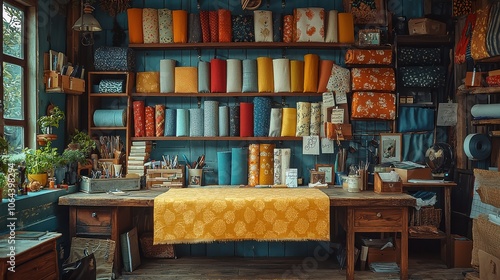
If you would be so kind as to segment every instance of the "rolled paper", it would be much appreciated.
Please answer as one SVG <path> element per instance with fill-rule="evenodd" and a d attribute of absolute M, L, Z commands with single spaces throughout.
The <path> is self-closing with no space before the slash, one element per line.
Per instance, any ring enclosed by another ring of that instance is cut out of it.
<path fill-rule="evenodd" d="M 350 80 L 350 70 L 334 64 L 332 67 L 330 78 L 329 78 L 327 86 L 327 90 L 330 91 L 341 94 L 347 94 L 350 90 L 351 83 Z"/>
<path fill-rule="evenodd" d="M 232 36 L 232 23 L 231 14 L 230 10 L 223 9 L 219 9 L 218 12 L 218 26 L 219 42 L 231 42 Z"/>
<path fill-rule="evenodd" d="M 137 137 L 144 137 L 145 135 L 145 105 L 144 101 L 133 101 L 133 107 L 134 127 L 134 136 Z"/>
<path fill-rule="evenodd" d="M 282 40 L 282 35 L 283 21 L 283 17 L 281 13 L 273 13 L 272 15 L 273 21 L 272 25 L 273 29 L 273 42 L 281 42 Z"/>
<path fill-rule="evenodd" d="M 311 103 L 311 110 L 310 127 L 310 131 L 309 135 L 320 135 L 321 121 L 321 104 L 319 103 Z"/>
<path fill-rule="evenodd" d="M 202 37 L 202 42 L 207 43 L 211 41 L 210 38 L 210 32 L 209 15 L 209 11 L 204 10 L 199 12 L 200 17 L 200 21 Z"/>
<path fill-rule="evenodd" d="M 158 14 L 158 10 L 156 9 L 149 8 L 145 8 L 141 11 L 143 11 L 142 20 L 143 37 L 143 41 L 145 44 L 152 43 L 158 43 L 159 41 L 159 37 Z"/>
<path fill-rule="evenodd" d="M 474 160 L 483 160 L 488 158 L 491 154 L 491 150 L 492 146 L 488 135 L 484 134 L 475 133 L 473 134 L 468 134 L 464 140 L 463 148 L 465 153 L 469 159 Z"/>
<path fill-rule="evenodd" d="M 255 42 L 253 21 L 253 15 L 233 15 L 232 18 L 233 42 Z"/>
<path fill-rule="evenodd" d="M 474 118 L 491 118 L 495 119 L 500 118 L 500 104 L 476 104 L 472 106 L 471 111 L 470 110 L 471 114 Z"/>
<path fill-rule="evenodd" d="M 258 91 L 257 62 L 258 61 L 251 59 L 246 59 L 242 61 L 243 70 L 242 92 L 256 92 Z"/>
<path fill-rule="evenodd" d="M 175 72 L 174 76 L 175 80 L 174 85 L 175 83 L 175 93 L 197 93 L 198 87 L 197 79 L 198 81 L 197 72 L 197 67 L 175 67 Z"/>
<path fill-rule="evenodd" d="M 159 92 L 160 88 L 160 73 L 158 72 L 137 72 L 136 77 L 136 91 L 139 93 L 155 93 Z"/>
<path fill-rule="evenodd" d="M 173 24 L 173 39 L 174 43 L 186 43 L 187 41 L 188 29 L 187 31 L 188 19 L 188 15 L 187 11 L 183 10 L 173 10 L 172 12 Z"/>
<path fill-rule="evenodd" d="M 279 59 L 273 59 L 273 67 L 274 87 L 274 92 L 290 92 L 290 60 L 286 58 L 283 58 Z"/>
<path fill-rule="evenodd" d="M 227 73 L 226 90 L 228 93 L 237 92 L 242 92 L 242 61 L 238 59 L 228 59 L 226 60 L 227 66 Z"/>
<path fill-rule="evenodd" d="M 240 136 L 240 106 L 238 105 L 234 105 L 229 108 L 230 124 L 230 135 L 228 136 Z"/>
<path fill-rule="evenodd" d="M 324 8 L 313 8 L 309 7 L 307 8 L 298 8 L 294 10 L 296 25 L 296 42 L 324 42 L 324 23 L 325 19 L 324 14 Z"/>
<path fill-rule="evenodd" d="M 295 60 L 291 60 L 290 63 L 290 70 L 291 76 L 290 81 L 291 81 L 290 85 L 291 89 L 290 87 L 291 92 L 303 92 L 304 90 L 304 63 L 303 61 Z"/>
<path fill-rule="evenodd" d="M 270 117 L 271 112 L 272 102 L 271 98 L 267 97 L 256 97 L 253 99 L 254 109 L 254 133 L 253 133 L 255 137 L 259 137 L 268 136 L 269 131 Z"/>
<path fill-rule="evenodd" d="M 146 137 L 154 137 L 155 135 L 155 108 L 152 106 L 146 106 L 145 109 L 145 125 Z"/>
<path fill-rule="evenodd" d="M 204 113 L 202 108 L 190 108 L 189 111 L 189 136 L 192 137 L 200 137 L 204 136 Z"/>
<path fill-rule="evenodd" d="M 283 119 L 281 131 L 281 136 L 295 136 L 296 134 L 297 118 L 297 109 L 295 108 L 283 108 Z"/>
<path fill-rule="evenodd" d="M 121 127 L 126 126 L 126 109 L 100 109 L 94 111 L 93 116 L 93 122 L 96 127 Z"/>
<path fill-rule="evenodd" d="M 274 180 L 274 152 L 275 144 L 260 144 L 259 147 L 259 185 L 272 185 Z"/>
<path fill-rule="evenodd" d="M 319 60 L 319 56 L 316 54 L 306 54 L 304 57 L 304 91 L 302 92 L 317 92 L 318 86 L 318 82 Z"/>
<path fill-rule="evenodd" d="M 169 108 L 165 110 L 165 128 L 164 130 L 165 136 L 175 136 L 176 134 L 176 109 L 173 109 Z"/>
<path fill-rule="evenodd" d="M 255 42 L 272 42 L 273 38 L 272 15 L 272 11 L 256 10 L 254 13 L 254 26 Z"/>
<path fill-rule="evenodd" d="M 326 33 L 325 42 L 329 42 L 336 43 L 338 42 L 338 11 L 334 10 L 330 10 L 327 15 L 327 21 Z"/>
<path fill-rule="evenodd" d="M 211 42 L 217 42 L 219 41 L 218 30 L 218 11 L 209 11 L 209 20 L 210 34 L 210 38 Z"/>
<path fill-rule="evenodd" d="M 396 87 L 395 74 L 393 68 L 352 68 L 351 71 L 351 83 L 352 81 L 351 89 L 354 91 L 371 91 L 375 90 L 380 91 L 395 91 Z"/>
<path fill-rule="evenodd" d="M 189 136 L 189 114 L 188 109 L 177 109 L 176 112 L 176 136 L 179 137 Z"/>
<path fill-rule="evenodd" d="M 260 158 L 259 160 L 260 154 L 260 148 L 259 144 L 250 144 L 249 147 L 248 168 L 248 185 L 251 186 L 255 186 L 259 184 L 259 168 Z"/>
<path fill-rule="evenodd" d="M 227 106 L 219 106 L 219 121 L 218 125 L 219 127 L 219 136 L 229 136 L 229 107 Z"/>
<path fill-rule="evenodd" d="M 215 137 L 219 136 L 219 119 L 218 121 L 219 115 L 218 109 L 219 105 L 219 101 L 211 101 L 207 100 L 205 101 L 204 102 L 204 136 L 207 137 Z"/>
<path fill-rule="evenodd" d="M 240 136 L 243 137 L 249 137 L 253 136 L 254 129 L 253 128 L 253 124 L 254 124 L 253 120 L 253 116 L 254 104 L 252 103 L 241 102 L 240 105 Z"/>
<path fill-rule="evenodd" d="M 339 43 L 354 43 L 355 41 L 354 30 L 354 24 L 353 15 L 350 13 L 338 13 L 338 35 Z"/>
<path fill-rule="evenodd" d="M 310 131 L 311 113 L 311 103 L 307 102 L 297 102 L 297 120 L 296 135 L 294 136 L 309 136 Z"/>
<path fill-rule="evenodd" d="M 272 108 L 271 111 L 270 121 L 269 132 L 268 136 L 271 137 L 279 137 L 281 134 L 282 114 L 282 109 L 280 108 Z"/>
<path fill-rule="evenodd" d="M 210 62 L 200 61 L 198 63 L 198 92 L 201 93 L 209 93 L 210 91 L 210 70 L 211 72 L 210 66 Z"/>
<path fill-rule="evenodd" d="M 258 92 L 273 92 L 274 88 L 273 65 L 273 61 L 271 58 L 267 57 L 258 57 L 257 60 Z"/>
<path fill-rule="evenodd" d="M 348 64 L 372 65 L 390 65 L 392 62 L 392 54 L 393 54 L 392 50 L 383 50 L 361 49 L 347 49 L 345 56 L 345 63 Z M 398 61 L 398 65 L 400 64 Z"/>
<path fill-rule="evenodd" d="M 165 115 L 165 105 L 161 104 L 157 104 L 156 106 L 155 104 L 155 133 L 156 137 L 159 137 L 164 136 Z"/>
<path fill-rule="evenodd" d="M 141 8 L 130 8 L 128 9 L 127 10 L 128 26 L 129 42 L 131 44 L 140 44 L 144 43 L 143 33 L 143 29 L 142 25 L 143 21 L 142 15 L 143 17 L 143 12 Z"/>
<path fill-rule="evenodd" d="M 328 91 L 327 86 L 331 73 L 333 64 L 334 64 L 334 61 L 330 60 L 320 60 L 319 67 L 319 77 L 318 88 L 317 92 L 319 93 L 326 92 Z"/>
<path fill-rule="evenodd" d="M 231 167 L 232 165 L 231 158 L 232 160 L 231 151 L 225 151 L 223 152 L 217 152 L 217 162 L 218 170 L 217 168 L 218 178 L 218 184 L 221 185 L 227 185 L 231 184 Z"/>
<path fill-rule="evenodd" d="M 188 42 L 191 43 L 198 43 L 202 42 L 202 35 L 201 30 L 200 15 L 195 13 L 191 13 L 189 14 L 189 18 L 188 29 L 189 27 L 188 36 Z"/>
<path fill-rule="evenodd" d="M 211 69 L 210 74 L 211 84 L 210 82 L 211 88 L 211 92 L 216 93 L 225 93 L 226 91 L 226 83 L 227 67 L 226 60 L 215 58 L 211 60 L 210 65 Z"/>
<path fill-rule="evenodd" d="M 176 61 L 171 59 L 164 59 L 160 60 L 160 92 L 163 93 L 170 93 L 174 92 L 175 88 L 175 67 Z"/>
<path fill-rule="evenodd" d="M 288 43 L 293 42 L 293 29 L 294 19 L 293 15 L 285 15 L 283 19 L 283 42 L 284 42 Z"/>
<path fill-rule="evenodd" d="M 159 36 L 159 43 L 172 43 L 173 41 L 173 26 L 172 11 L 168 9 L 158 9 L 158 14 Z"/>
<path fill-rule="evenodd" d="M 248 178 L 248 148 L 232 148 L 231 153 L 231 180 L 230 185 L 246 185 Z"/>

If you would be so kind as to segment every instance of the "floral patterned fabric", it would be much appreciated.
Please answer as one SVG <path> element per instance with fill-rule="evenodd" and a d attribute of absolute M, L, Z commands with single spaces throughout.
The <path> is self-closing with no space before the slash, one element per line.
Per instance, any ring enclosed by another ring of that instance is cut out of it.
<path fill-rule="evenodd" d="M 419 48 L 403 47 L 398 49 L 398 65 L 401 66 L 419 65 L 426 66 L 438 65 L 442 64 L 441 60 L 442 56 L 440 48 Z"/>
<path fill-rule="evenodd" d="M 396 87 L 394 70 L 391 68 L 354 68 L 351 70 L 352 90 L 355 91 L 371 90 L 382 91 L 394 91 Z"/>
<path fill-rule="evenodd" d="M 254 12 L 254 26 L 255 42 L 272 42 L 273 38 L 272 15 L 271 11 L 258 10 Z"/>
<path fill-rule="evenodd" d="M 288 42 L 293 42 L 293 30 L 294 16 L 292 15 L 285 15 L 283 19 L 283 42 L 290 43 Z"/>
<path fill-rule="evenodd" d="M 396 110 L 395 95 L 391 93 L 373 92 L 354 92 L 352 98 L 352 104 L 351 117 L 354 119 L 371 119 L 394 120 L 396 116 Z"/>
<path fill-rule="evenodd" d="M 137 72 L 136 76 L 136 91 L 139 93 L 156 93 L 160 91 L 159 86 L 160 73 L 158 72 Z"/>
<path fill-rule="evenodd" d="M 324 42 L 325 36 L 324 22 L 325 18 L 324 9 L 322 8 L 297 8 L 294 13 L 295 15 L 296 35 L 295 40 L 297 42 Z"/>
<path fill-rule="evenodd" d="M 309 102 L 297 102 L 297 118 L 296 135 L 294 136 L 309 136 L 310 131 L 311 115 L 311 103 Z"/>
<path fill-rule="evenodd" d="M 143 41 L 145 44 L 150 43 L 158 43 L 159 41 L 159 35 L 158 14 L 158 10 L 156 9 L 148 8 L 144 8 L 143 11 L 142 21 L 143 31 Z"/>
<path fill-rule="evenodd" d="M 327 89 L 330 91 L 342 94 L 347 94 L 350 90 L 350 70 L 334 64 L 332 67 L 331 74 L 327 85 Z"/>
<path fill-rule="evenodd" d="M 168 9 L 159 9 L 158 12 L 159 37 L 159 42 L 162 43 L 172 43 L 173 41 L 173 28 L 172 11 Z"/>
<path fill-rule="evenodd" d="M 259 157 L 260 149 L 259 144 L 250 144 L 249 147 L 248 168 L 248 185 L 251 186 L 255 186 L 259 184 Z"/>
<path fill-rule="evenodd" d="M 234 42 L 254 42 L 255 38 L 254 34 L 253 19 L 253 15 L 232 15 L 232 33 L 233 33 L 232 37 Z"/>
<path fill-rule="evenodd" d="M 486 83 L 490 86 L 500 86 L 500 75 L 495 75 L 493 76 L 487 76 L 486 79 Z"/>
<path fill-rule="evenodd" d="M 403 87 L 427 87 L 436 88 L 445 86 L 446 76 L 446 72 L 444 67 L 440 66 L 415 66 L 411 67 L 403 67 L 399 68 L 399 72 L 401 79 Z"/>
<path fill-rule="evenodd" d="M 489 19 L 490 5 L 476 11 L 477 17 L 471 40 L 471 55 L 474 60 L 478 60 L 486 58 L 490 56 L 487 50 L 486 42 L 486 38 L 488 26 Z"/>
<path fill-rule="evenodd" d="M 259 147 L 259 185 L 272 185 L 274 181 L 274 152 L 275 144 L 260 144 Z"/>
<path fill-rule="evenodd" d="M 350 49 L 346 51 L 345 60 L 345 64 L 354 64 L 381 65 L 379 64 L 386 65 L 390 65 L 392 62 L 392 54 L 393 54 L 392 50 L 385 50 L 363 49 Z"/>

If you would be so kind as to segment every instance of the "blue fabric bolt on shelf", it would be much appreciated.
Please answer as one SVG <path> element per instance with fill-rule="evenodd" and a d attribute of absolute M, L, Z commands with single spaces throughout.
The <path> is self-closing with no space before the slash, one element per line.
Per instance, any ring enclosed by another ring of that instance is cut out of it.
<path fill-rule="evenodd" d="M 111 110 L 107 109 L 102 109 L 98 110 L 95 110 L 93 116 L 94 125 L 97 127 L 121 127 L 126 125 L 126 113 L 125 109 L 115 109 Z"/>
<path fill-rule="evenodd" d="M 191 108 L 193 109 L 189 109 L 189 132 L 190 130 L 189 136 L 194 137 L 200 137 L 204 135 L 203 109 L 199 108 Z"/>
<path fill-rule="evenodd" d="M 231 185 L 242 185 L 240 184 L 246 185 L 248 180 L 248 148 L 232 148 L 231 157 Z"/>
<path fill-rule="evenodd" d="M 231 160 L 232 156 L 231 155 L 231 151 L 226 151 L 222 152 L 218 152 L 217 154 L 218 170 L 218 184 L 221 185 L 227 185 L 231 184 L 231 167 L 232 165 Z"/>
<path fill-rule="evenodd" d="M 263 137 L 268 136 L 269 132 L 272 102 L 270 98 L 266 97 L 255 97 L 253 101 L 254 105 L 254 137 Z"/>
<path fill-rule="evenodd" d="M 165 110 L 165 124 L 164 135 L 167 136 L 175 136 L 176 134 L 176 109 L 171 109 L 169 108 Z"/>
<path fill-rule="evenodd" d="M 230 124 L 230 129 L 229 136 L 239 136 L 240 134 L 240 106 L 238 105 L 234 105 L 229 108 Z"/>
<path fill-rule="evenodd" d="M 283 34 L 282 36 L 283 22 L 283 15 L 280 13 L 273 13 L 273 42 L 281 42 L 282 40 Z"/>
<path fill-rule="evenodd" d="M 176 114 L 176 135 L 177 137 L 184 136 L 189 136 L 189 113 L 188 109 L 177 109 Z"/>
<path fill-rule="evenodd" d="M 219 124 L 218 122 L 219 128 L 219 136 L 229 136 L 229 107 L 227 106 L 220 106 L 219 109 Z"/>
<path fill-rule="evenodd" d="M 243 73 L 242 92 L 258 92 L 257 61 L 254 59 L 246 59 L 242 61 L 243 70 L 242 71 Z"/>
<path fill-rule="evenodd" d="M 398 124 L 397 126 L 399 132 L 411 132 L 430 131 L 434 131 L 434 109 L 430 108 L 410 107 L 400 107 L 399 117 L 397 119 Z"/>
<path fill-rule="evenodd" d="M 171 59 L 164 59 L 160 60 L 160 92 L 163 93 L 173 93 L 175 89 L 174 75 L 175 69 L 176 61 Z"/>
<path fill-rule="evenodd" d="M 204 101 L 204 136 L 207 137 L 215 137 L 219 136 L 219 119 L 218 121 L 219 111 L 218 113 L 219 102 L 217 101 Z"/>
<path fill-rule="evenodd" d="M 198 92 L 203 93 L 209 93 L 210 91 L 210 62 L 200 61 L 198 63 Z"/>

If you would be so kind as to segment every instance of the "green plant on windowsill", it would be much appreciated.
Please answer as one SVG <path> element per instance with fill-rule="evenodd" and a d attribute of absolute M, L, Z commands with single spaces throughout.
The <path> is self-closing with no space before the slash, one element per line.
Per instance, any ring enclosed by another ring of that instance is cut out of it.
<path fill-rule="evenodd" d="M 37 140 L 39 144 L 43 145 L 47 142 L 57 139 L 57 135 L 52 133 L 52 128 L 54 127 L 58 128 L 60 121 L 65 120 L 65 115 L 63 111 L 57 106 L 53 106 L 52 108 L 48 110 L 48 114 L 41 117 L 37 119 L 37 123 L 39 126 L 42 134 L 37 135 Z"/>
<path fill-rule="evenodd" d="M 56 148 L 51 147 L 51 142 L 49 141 L 46 146 L 43 146 L 37 149 L 25 148 L 24 152 L 25 156 L 26 173 L 30 182 L 36 180 L 40 182 L 42 186 L 46 185 L 48 178 L 48 173 L 54 174 L 53 173 L 56 163 L 60 162 L 60 156 Z"/>

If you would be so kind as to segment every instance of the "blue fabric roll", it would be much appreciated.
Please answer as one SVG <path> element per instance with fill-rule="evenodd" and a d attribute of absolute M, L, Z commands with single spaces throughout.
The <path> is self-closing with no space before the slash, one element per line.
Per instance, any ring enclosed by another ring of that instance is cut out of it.
<path fill-rule="evenodd" d="M 229 108 L 229 113 L 230 129 L 229 136 L 239 136 L 240 134 L 240 106 L 238 105 L 234 105 Z"/>
<path fill-rule="evenodd" d="M 175 136 L 176 134 L 176 109 L 170 109 L 170 108 L 165 110 L 165 124 L 164 135 L 167 136 Z"/>
<path fill-rule="evenodd" d="M 226 151 L 222 152 L 218 152 L 217 154 L 218 170 L 218 184 L 221 185 L 227 185 L 231 184 L 231 167 L 232 165 L 231 160 L 232 156 L 231 155 L 231 151 Z"/>
<path fill-rule="evenodd" d="M 248 178 L 248 148 L 232 148 L 231 157 L 231 185 L 246 185 Z"/>
<path fill-rule="evenodd" d="M 242 63 L 243 73 L 242 92 L 257 92 L 258 90 L 258 84 L 257 67 L 257 63 L 255 59 L 245 59 Z"/>
<path fill-rule="evenodd" d="M 255 42 L 254 31 L 254 22 L 253 15 L 232 15 L 232 22 L 233 42 Z"/>
<path fill-rule="evenodd" d="M 437 88 L 445 86 L 446 78 L 446 69 L 442 66 L 410 66 L 408 67 L 400 67 L 399 69 L 400 77 L 401 75 L 402 86 L 407 87 L 426 87 Z"/>
<path fill-rule="evenodd" d="M 93 121 L 95 126 L 98 127 L 121 127 L 126 125 L 126 113 L 125 109 L 119 109 L 111 110 L 105 109 L 101 109 L 99 110 L 95 110 L 93 116 Z"/>
<path fill-rule="evenodd" d="M 229 107 L 227 106 L 220 106 L 219 109 L 219 136 L 229 136 Z"/>
<path fill-rule="evenodd" d="M 194 137 L 200 137 L 204 135 L 204 130 L 203 113 L 203 109 L 199 108 L 191 108 L 193 109 L 189 109 L 189 132 L 190 130 L 189 136 Z"/>
<path fill-rule="evenodd" d="M 184 136 L 188 136 L 189 134 L 189 113 L 188 109 L 177 109 L 176 114 L 176 135 L 177 137 Z"/>
<path fill-rule="evenodd" d="M 218 109 L 219 105 L 219 101 L 204 101 L 204 136 L 207 137 L 215 137 L 219 136 L 219 119 L 218 121 L 219 114 Z"/>
<path fill-rule="evenodd" d="M 273 42 L 281 42 L 282 40 L 283 34 L 282 36 L 283 21 L 283 17 L 281 13 L 273 13 Z"/>
<path fill-rule="evenodd" d="M 209 93 L 210 91 L 210 62 L 200 61 L 198 63 L 198 92 L 203 93 Z"/>
<path fill-rule="evenodd" d="M 254 137 L 264 137 L 268 136 L 270 123 L 270 119 L 272 103 L 271 99 L 267 97 L 255 97 L 253 101 L 254 105 Z"/>
<path fill-rule="evenodd" d="M 402 47 L 404 48 L 399 48 L 398 52 L 398 65 L 401 66 L 422 65 L 421 66 L 425 65 L 429 66 L 441 64 L 441 57 L 442 57 L 440 48 L 422 48 Z"/>
<path fill-rule="evenodd" d="M 399 132 L 411 132 L 430 131 L 434 131 L 434 109 L 430 108 L 412 107 L 400 107 L 399 116 L 397 119 L 398 123 L 397 126 Z"/>

